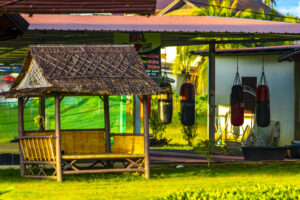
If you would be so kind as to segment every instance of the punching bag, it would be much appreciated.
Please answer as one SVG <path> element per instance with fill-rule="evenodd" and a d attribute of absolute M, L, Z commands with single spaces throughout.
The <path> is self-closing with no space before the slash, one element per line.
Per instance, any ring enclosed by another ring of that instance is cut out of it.
<path fill-rule="evenodd" d="M 230 101 L 231 107 L 231 122 L 233 126 L 239 126 L 243 125 L 244 121 L 244 102 L 243 87 L 242 87 L 239 75 L 239 73 L 237 72 L 231 92 L 231 97 Z"/>
<path fill-rule="evenodd" d="M 262 76 L 259 85 L 256 90 L 256 115 L 257 125 L 261 127 L 266 127 L 270 125 L 270 96 L 269 89 L 267 85 L 266 78 L 264 73 L 263 71 Z"/>
<path fill-rule="evenodd" d="M 181 115 L 181 123 L 186 126 L 190 126 L 194 125 L 195 121 L 195 94 L 194 85 L 190 83 L 185 83 L 181 86 L 180 91 L 180 97 Z"/>
<path fill-rule="evenodd" d="M 166 82 L 167 83 L 162 83 L 161 82 L 160 87 L 164 89 L 164 92 L 159 95 L 158 96 L 158 114 L 159 122 L 163 124 L 169 124 L 172 122 L 173 108 L 173 101 L 172 88 L 170 83 Z"/>

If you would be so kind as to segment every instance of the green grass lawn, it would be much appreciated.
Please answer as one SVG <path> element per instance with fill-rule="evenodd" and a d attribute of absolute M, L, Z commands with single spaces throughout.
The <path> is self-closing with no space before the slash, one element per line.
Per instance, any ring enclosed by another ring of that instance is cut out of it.
<path fill-rule="evenodd" d="M 210 173 L 205 167 L 193 168 L 155 168 L 151 170 L 152 178 L 146 181 L 143 177 L 125 173 L 121 174 L 103 174 L 81 175 L 74 175 L 64 176 L 64 182 L 58 183 L 53 180 L 38 180 L 19 178 L 19 170 L 15 169 L 4 169 L 0 170 L 0 190 L 8 190 L 10 191 L 0 196 L 0 199 L 28 199 L 32 200 L 39 199 L 52 199 L 65 200 L 88 199 L 154 199 L 163 197 L 176 192 L 187 190 L 203 190 L 220 189 L 251 188 L 258 184 L 263 186 L 268 185 L 277 185 L 283 187 L 291 185 L 296 189 L 300 189 L 300 163 L 272 163 L 265 165 L 257 163 L 255 164 L 247 163 L 249 164 L 235 164 L 215 166 Z"/>

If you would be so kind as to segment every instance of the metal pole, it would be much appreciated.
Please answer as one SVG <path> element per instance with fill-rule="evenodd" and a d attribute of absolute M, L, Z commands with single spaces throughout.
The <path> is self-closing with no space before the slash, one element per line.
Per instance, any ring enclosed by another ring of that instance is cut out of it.
<path fill-rule="evenodd" d="M 215 130 L 215 42 L 211 42 L 209 45 L 209 78 L 208 76 L 209 82 L 209 92 L 208 90 L 209 96 L 208 94 L 209 102 L 209 106 L 208 111 L 209 113 L 208 118 L 209 116 L 208 123 L 209 143 L 210 144 L 209 149 L 210 153 L 213 153 L 214 151 Z"/>
<path fill-rule="evenodd" d="M 19 99 L 18 97 L 18 133 L 19 137 L 25 136 L 24 135 L 24 100 L 21 96 Z M 20 155 L 19 153 L 20 165 L 20 170 L 21 176 L 24 176 L 25 174 L 25 165 L 23 163 L 23 153 L 22 151 L 20 141 L 19 143 L 19 149 Z"/>
<path fill-rule="evenodd" d="M 143 119 L 144 131 L 144 139 L 145 163 L 145 178 L 148 179 L 150 178 L 150 160 L 149 155 L 150 157 L 149 148 L 149 126 L 148 103 L 148 97 L 149 96 L 145 95 L 143 97 L 143 113 L 144 121 Z"/>
<path fill-rule="evenodd" d="M 140 100 L 138 96 L 133 96 L 133 124 L 134 128 L 133 132 L 136 133 L 141 133 L 141 129 L 140 125 L 141 127 L 140 116 Z"/>
<path fill-rule="evenodd" d="M 56 143 L 56 163 L 57 177 L 57 181 L 62 182 L 62 178 L 61 153 L 61 132 L 60 115 L 60 96 L 61 95 L 57 94 L 55 96 L 55 125 Z"/>
<path fill-rule="evenodd" d="M 39 100 L 39 114 L 43 119 L 41 119 L 40 124 L 39 130 L 41 131 L 45 131 L 45 103 L 45 97 L 40 97 Z M 44 120 L 43 122 L 42 120 L 43 120 Z"/>

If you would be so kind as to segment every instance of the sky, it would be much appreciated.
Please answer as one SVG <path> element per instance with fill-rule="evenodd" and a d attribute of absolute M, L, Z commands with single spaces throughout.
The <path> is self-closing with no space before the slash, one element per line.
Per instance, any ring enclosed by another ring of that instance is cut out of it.
<path fill-rule="evenodd" d="M 300 17 L 300 0 L 277 0 L 277 7 L 276 5 L 277 10 L 283 14 L 287 14 L 287 13 Z"/>

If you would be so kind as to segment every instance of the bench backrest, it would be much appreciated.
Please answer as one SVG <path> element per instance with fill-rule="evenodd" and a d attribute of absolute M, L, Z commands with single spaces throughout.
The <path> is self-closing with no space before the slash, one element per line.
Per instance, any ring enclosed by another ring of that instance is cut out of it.
<path fill-rule="evenodd" d="M 68 155 L 92 154 L 99 154 L 104 153 L 106 152 L 105 147 L 105 134 L 104 130 L 98 129 L 100 130 L 62 130 L 61 133 L 61 148 L 63 152 L 63 154 Z M 46 136 L 55 135 L 55 132 L 53 131 L 40 132 L 36 131 L 37 132 L 27 132 L 23 135 L 28 136 Z"/>
<path fill-rule="evenodd" d="M 123 135 L 114 136 L 114 142 L 112 148 L 112 153 L 125 154 L 144 154 L 144 136 L 142 135 L 131 135 L 127 134 L 123 136 Z"/>
<path fill-rule="evenodd" d="M 25 161 L 46 161 L 51 162 L 56 160 L 55 145 L 55 139 L 48 137 L 39 136 L 35 138 L 26 138 L 24 137 L 20 139 L 20 144 L 22 148 L 23 157 Z"/>

